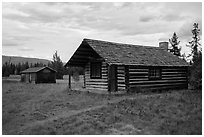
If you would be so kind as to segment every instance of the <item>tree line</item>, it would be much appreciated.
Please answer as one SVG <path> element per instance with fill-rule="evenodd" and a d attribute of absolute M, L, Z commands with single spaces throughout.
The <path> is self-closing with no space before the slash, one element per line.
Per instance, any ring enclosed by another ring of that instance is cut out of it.
<path fill-rule="evenodd" d="M 2 76 L 4 77 L 8 77 L 10 75 L 20 75 L 20 72 L 31 67 L 41 67 L 46 66 L 45 64 L 41 63 L 36 63 L 32 64 L 32 63 L 29 64 L 28 62 L 15 64 L 9 62 L 5 62 L 2 66 Z"/>
<path fill-rule="evenodd" d="M 57 71 L 56 76 L 57 79 L 63 79 L 63 75 L 67 75 L 69 74 L 75 77 L 75 79 L 78 79 L 78 76 L 84 74 L 84 69 L 80 67 L 77 67 L 65 68 L 63 63 L 56 51 L 53 56 L 53 61 L 49 62 L 48 64 L 38 63 L 38 62 L 33 64 L 31 63 L 29 64 L 28 62 L 15 64 L 9 62 L 5 62 L 2 66 L 2 76 L 5 77 L 9 77 L 9 75 L 20 75 L 21 71 L 23 71 L 29 68 L 36 67 L 40 67 L 47 66 Z"/>

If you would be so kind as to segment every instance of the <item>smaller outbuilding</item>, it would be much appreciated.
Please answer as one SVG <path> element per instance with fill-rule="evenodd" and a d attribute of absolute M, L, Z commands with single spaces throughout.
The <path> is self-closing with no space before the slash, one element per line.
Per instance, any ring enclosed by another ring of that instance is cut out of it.
<path fill-rule="evenodd" d="M 21 72 L 21 81 L 28 83 L 37 83 L 35 84 L 40 83 L 56 83 L 56 73 L 57 71 L 49 67 L 45 66 L 46 67 L 39 67 L 29 68 Z"/>

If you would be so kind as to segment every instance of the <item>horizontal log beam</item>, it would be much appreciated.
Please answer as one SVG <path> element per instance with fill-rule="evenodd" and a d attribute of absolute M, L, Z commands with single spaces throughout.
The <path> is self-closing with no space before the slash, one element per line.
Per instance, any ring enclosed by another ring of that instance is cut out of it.
<path fill-rule="evenodd" d="M 149 69 L 129 69 L 130 72 L 149 72 Z"/>
<path fill-rule="evenodd" d="M 139 75 L 141 76 L 135 75 L 130 75 L 130 78 L 134 78 L 132 79 L 137 78 L 139 79 L 140 78 L 149 78 L 149 76 L 147 75 Z"/>
<path fill-rule="evenodd" d="M 89 87 L 85 89 L 90 90 L 99 90 L 100 92 L 100 90 L 105 92 L 109 90 L 107 88 L 103 88 L 93 87 Z"/>
<path fill-rule="evenodd" d="M 148 81 L 150 80 L 145 78 L 143 79 L 131 79 L 130 77 L 129 81 L 131 82 L 138 81 Z"/>
<path fill-rule="evenodd" d="M 105 78 L 90 78 L 90 76 L 87 76 L 85 75 L 86 80 L 88 81 L 99 82 L 104 82 L 108 80 Z"/>
<path fill-rule="evenodd" d="M 186 87 L 186 85 L 182 83 L 177 83 L 175 84 L 163 84 L 151 85 L 147 85 L 135 86 L 135 88 L 139 87 L 140 88 L 145 89 L 148 88 L 146 89 L 153 88 L 157 89 L 164 88 L 171 88 L 182 87 Z M 134 85 L 130 85 L 131 88 L 134 88 Z"/>
<path fill-rule="evenodd" d="M 186 82 L 186 80 L 155 80 L 153 81 L 141 81 L 131 82 L 128 83 L 132 84 L 150 84 L 153 83 L 151 84 L 164 83 L 171 83 L 182 82 Z"/>
<path fill-rule="evenodd" d="M 108 89 L 108 86 L 95 85 L 86 85 L 88 89 L 89 88 L 95 88 L 104 89 Z"/>

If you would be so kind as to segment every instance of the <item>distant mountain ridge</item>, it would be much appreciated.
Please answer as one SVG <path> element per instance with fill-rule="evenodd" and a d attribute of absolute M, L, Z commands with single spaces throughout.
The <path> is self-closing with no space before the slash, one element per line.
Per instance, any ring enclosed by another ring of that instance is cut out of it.
<path fill-rule="evenodd" d="M 2 55 L 2 65 L 5 63 L 10 61 L 10 63 L 15 64 L 28 62 L 29 64 L 33 63 L 31 64 L 40 63 L 47 65 L 50 61 L 51 62 L 50 60 L 35 58 L 24 57 L 16 56 L 8 56 Z"/>

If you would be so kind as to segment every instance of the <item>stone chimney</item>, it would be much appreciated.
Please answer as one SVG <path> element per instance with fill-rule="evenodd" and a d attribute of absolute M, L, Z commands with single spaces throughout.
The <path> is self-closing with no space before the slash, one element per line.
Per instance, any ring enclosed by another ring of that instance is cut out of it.
<path fill-rule="evenodd" d="M 159 42 L 159 47 L 166 50 L 167 52 L 168 50 L 168 42 Z"/>

